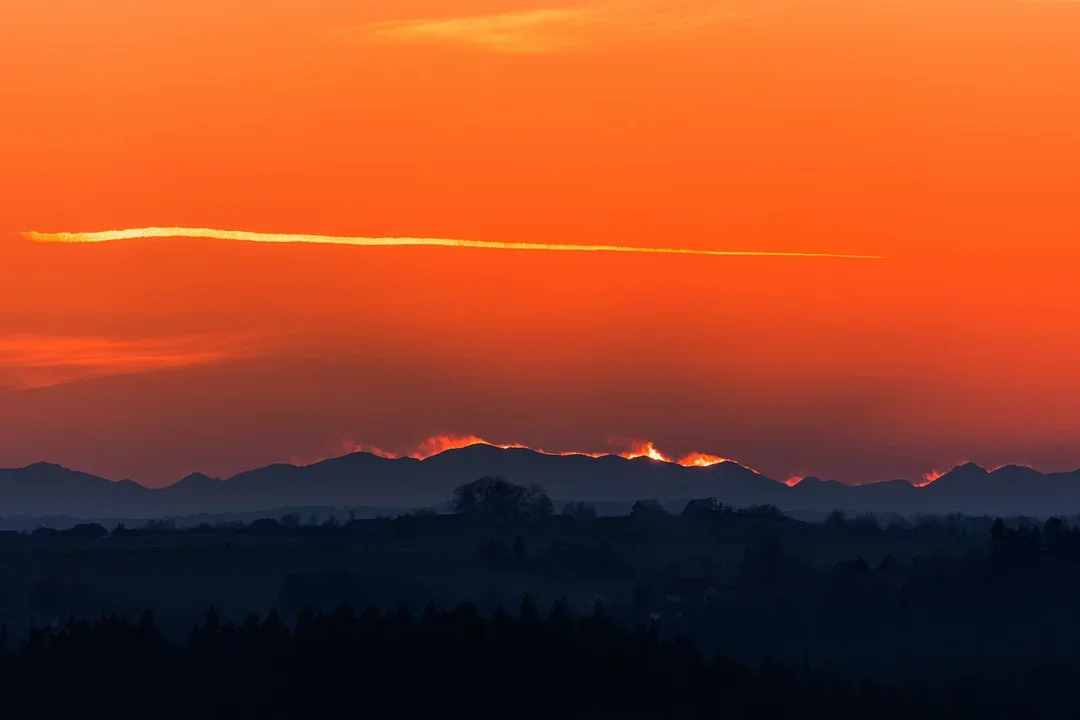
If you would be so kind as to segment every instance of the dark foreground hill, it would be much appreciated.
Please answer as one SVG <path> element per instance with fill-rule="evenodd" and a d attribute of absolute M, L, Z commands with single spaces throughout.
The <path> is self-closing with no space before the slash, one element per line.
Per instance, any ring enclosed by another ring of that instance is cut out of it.
<path fill-rule="evenodd" d="M 525 599 L 517 616 L 480 617 L 469 603 L 443 612 L 431 605 L 418 617 L 405 608 L 384 613 L 373 607 L 361 612 L 345 603 L 331 614 L 302 614 L 292 631 L 276 614 L 252 614 L 240 625 L 222 622 L 212 609 L 184 643 L 170 642 L 159 630 L 149 610 L 136 621 L 107 615 L 94 623 L 72 619 L 66 625 L 34 630 L 13 650 L 0 644 L 0 710 L 5 717 L 156 718 L 305 718 L 334 715 L 374 718 L 463 716 L 473 718 L 755 718 L 1072 718 L 1080 704 L 1071 690 L 1078 664 L 1072 659 L 951 677 L 943 681 L 891 678 L 886 682 L 774 662 L 746 668 L 720 652 L 708 656 L 683 636 L 670 641 L 643 626 L 631 632 L 601 614 L 577 619 L 558 604 L 547 614 Z"/>
<path fill-rule="evenodd" d="M 902 480 L 857 486 L 808 478 L 792 488 L 731 461 L 708 467 L 688 467 L 641 458 L 544 455 L 527 449 L 502 449 L 478 444 L 421 460 L 409 458 L 389 459 L 366 453 L 356 453 L 306 466 L 279 464 L 247 471 L 222 481 L 195 473 L 163 489 L 150 489 L 129 480 L 116 482 L 44 462 L 18 469 L 0 470 L 0 515 L 73 515 L 86 518 L 147 517 L 201 513 L 249 512 L 268 508 L 326 506 L 427 507 L 445 504 L 456 486 L 486 475 L 503 475 L 518 484 L 540 483 L 558 501 L 627 502 L 655 497 L 664 503 L 708 496 L 735 507 L 770 504 L 788 512 L 826 512 L 838 508 L 849 512 L 950 513 L 1045 516 L 1080 512 L 1080 472 L 1046 474 L 1021 466 L 1007 466 L 991 472 L 972 464 L 961 466 L 923 488 Z"/>

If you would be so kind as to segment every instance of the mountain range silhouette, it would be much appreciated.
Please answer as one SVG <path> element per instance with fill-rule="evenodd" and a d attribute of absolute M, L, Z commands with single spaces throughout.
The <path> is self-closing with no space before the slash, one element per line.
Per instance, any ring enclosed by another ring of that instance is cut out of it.
<path fill-rule="evenodd" d="M 1028 467 L 1010 465 L 991 471 L 971 463 L 957 467 L 930 484 L 918 488 L 904 479 L 856 486 L 810 477 L 791 487 L 730 461 L 706 467 L 689 467 L 643 458 L 627 459 L 617 456 L 549 455 L 526 449 L 505 449 L 479 444 L 447 451 L 426 459 L 390 458 L 359 452 L 305 466 L 277 464 L 246 471 L 222 481 L 197 472 L 161 489 L 148 488 L 130 480 L 114 481 L 44 462 L 17 469 L 0 469 L 0 515 L 72 515 L 86 518 L 155 517 L 201 513 L 251 512 L 270 508 L 320 506 L 431 507 L 448 502 L 454 487 L 487 475 L 500 475 L 518 484 L 540 483 L 557 502 L 573 501 L 625 503 L 648 497 L 667 503 L 709 496 L 736 508 L 770 503 L 787 512 L 874 512 L 906 514 L 959 512 L 972 515 L 1040 516 L 1080 513 L 1080 471 L 1045 474 Z"/>

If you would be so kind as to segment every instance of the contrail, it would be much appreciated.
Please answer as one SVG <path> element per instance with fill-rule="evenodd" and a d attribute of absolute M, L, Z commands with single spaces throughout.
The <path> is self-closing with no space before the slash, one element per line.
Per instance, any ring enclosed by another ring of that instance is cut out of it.
<path fill-rule="evenodd" d="M 567 252 L 606 252 L 711 256 L 737 256 L 844 259 L 862 260 L 883 259 L 885 256 L 823 253 L 711 250 L 680 248 L 664 248 L 631 246 L 509 242 L 440 238 L 388 237 L 360 237 L 270 233 L 202 228 L 150 227 L 96 232 L 68 232 L 46 233 L 31 231 L 22 233 L 23 237 L 39 243 L 96 243 L 148 238 L 200 238 L 263 243 L 297 243 L 375 247 L 405 246 L 470 248 Z"/>

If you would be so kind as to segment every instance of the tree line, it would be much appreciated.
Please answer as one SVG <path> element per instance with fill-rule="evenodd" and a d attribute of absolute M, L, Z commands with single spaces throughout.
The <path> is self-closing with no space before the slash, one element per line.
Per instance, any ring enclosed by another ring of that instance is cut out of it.
<path fill-rule="evenodd" d="M 303 612 L 291 629 L 273 612 L 263 618 L 253 613 L 240 625 L 223 622 L 212 609 L 183 645 L 168 642 L 148 611 L 136 622 L 113 616 L 33 630 L 17 645 L 0 633 L 0 712 L 6 717 L 152 718 L 303 718 L 329 714 L 357 717 L 465 716 L 476 717 L 786 718 L 1013 717 L 1022 708 L 1076 709 L 1068 678 L 1075 665 L 1039 669 L 1042 682 L 1029 687 L 1015 682 L 979 689 L 978 683 L 995 679 L 991 674 L 941 687 L 880 686 L 867 679 L 819 673 L 808 667 L 767 662 L 751 669 L 718 652 L 708 658 L 683 635 L 666 642 L 651 628 L 624 629 L 602 613 L 580 618 L 558 603 L 545 615 L 526 597 L 515 615 L 500 612 L 485 620 L 468 603 L 444 612 L 430 605 L 417 617 L 405 605 L 390 613 L 370 608 L 359 614 L 346 604 L 329 614 Z"/>

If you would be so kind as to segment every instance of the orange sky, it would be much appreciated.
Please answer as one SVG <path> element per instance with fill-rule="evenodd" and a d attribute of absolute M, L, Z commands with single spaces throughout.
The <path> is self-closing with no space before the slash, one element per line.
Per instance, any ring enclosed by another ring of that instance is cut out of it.
<path fill-rule="evenodd" d="M 46 460 L 159 485 L 196 470 L 222 475 L 273 461 L 318 459 L 364 443 L 404 453 L 435 433 L 459 433 L 553 449 L 603 451 L 612 436 L 649 439 L 671 456 L 700 451 L 737 459 L 774 477 L 813 474 L 854 482 L 921 475 L 963 461 L 1080 468 L 1080 136 L 1080 5 L 1069 0 L 730 0 L 622 0 L 581 4 L 519 0 L 54 0 L 0 5 L 0 467 Z M 98 231 L 148 226 L 203 227 L 266 232 L 884 255 L 876 261 L 511 252 L 485 249 L 276 246 L 208 239 L 144 239 L 84 246 L 31 244 L 19 232 Z"/>

